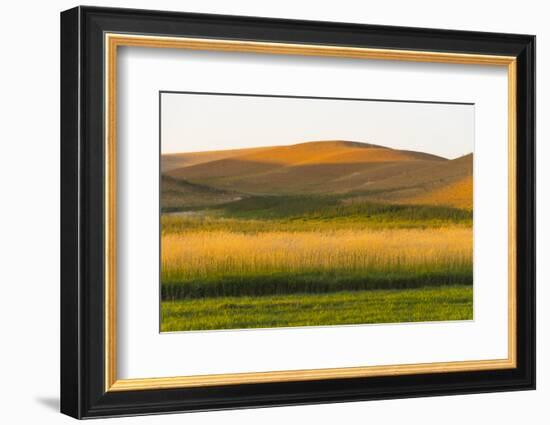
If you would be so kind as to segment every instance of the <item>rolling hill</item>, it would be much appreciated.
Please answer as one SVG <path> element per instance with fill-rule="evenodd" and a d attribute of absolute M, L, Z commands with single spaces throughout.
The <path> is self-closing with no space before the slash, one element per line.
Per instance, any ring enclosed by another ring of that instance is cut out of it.
<path fill-rule="evenodd" d="M 260 147 L 258 148 L 251 148 L 228 150 L 214 151 L 166 154 L 162 155 L 161 160 L 161 169 L 163 173 L 175 169 L 208 162 L 229 158 L 255 152 L 259 152 L 271 148 Z"/>
<path fill-rule="evenodd" d="M 470 209 L 472 204 L 472 186 L 473 154 L 450 160 L 426 153 L 394 149 L 372 144 L 337 140 L 299 143 L 295 145 L 221 151 L 163 155 L 161 160 L 163 177 L 162 190 L 163 208 L 179 208 L 214 205 L 253 196 L 334 194 L 347 203 L 361 202 L 365 200 L 390 203 L 442 205 Z"/>
<path fill-rule="evenodd" d="M 403 199 L 402 203 L 426 205 L 447 206 L 464 209 L 471 210 L 473 209 L 473 176 L 468 176 L 442 187 L 437 188 L 418 195 Z"/>

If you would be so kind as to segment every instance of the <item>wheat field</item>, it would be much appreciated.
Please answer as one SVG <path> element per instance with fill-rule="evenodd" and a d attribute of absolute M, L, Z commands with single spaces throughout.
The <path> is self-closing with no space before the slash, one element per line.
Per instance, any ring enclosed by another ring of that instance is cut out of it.
<path fill-rule="evenodd" d="M 198 231 L 167 234 L 162 237 L 162 282 L 183 281 L 191 279 L 202 279 L 219 274 L 267 274 L 277 272 L 292 273 L 308 271 L 322 272 L 345 269 L 349 271 L 372 271 L 405 269 L 412 271 L 439 268 L 450 270 L 470 265 L 472 260 L 472 231 L 467 228 L 441 228 L 437 229 L 405 229 L 371 230 L 342 230 L 331 232 L 267 232 L 252 234 L 221 231 Z"/>
<path fill-rule="evenodd" d="M 165 234 L 162 238 L 161 256 L 162 299 L 171 300 L 190 298 L 233 296 L 262 296 L 278 294 L 304 294 L 373 289 L 398 289 L 461 284 L 471 284 L 472 256 L 472 229 L 457 227 L 457 228 L 361 230 L 310 231 L 304 232 L 273 231 L 254 233 L 245 233 L 225 231 L 191 231 Z"/>

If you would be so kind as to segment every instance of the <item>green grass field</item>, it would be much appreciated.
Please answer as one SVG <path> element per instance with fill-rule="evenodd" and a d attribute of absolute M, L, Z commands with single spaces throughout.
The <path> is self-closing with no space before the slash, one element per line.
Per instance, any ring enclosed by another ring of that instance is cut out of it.
<path fill-rule="evenodd" d="M 274 230 L 313 230 L 317 228 L 391 228 L 438 227 L 450 225 L 472 226 L 472 212 L 464 209 L 440 206 L 384 204 L 373 202 L 358 202 L 351 195 L 310 196 L 254 196 L 232 202 L 199 209 L 199 214 L 192 214 L 198 210 L 192 207 L 177 209 L 189 215 L 162 215 L 162 228 L 166 233 L 175 232 L 182 229 L 199 228 L 206 230 L 227 230 L 252 232 Z M 175 212 L 168 207 L 164 212 Z"/>
<path fill-rule="evenodd" d="M 472 286 L 461 285 L 424 288 L 409 290 L 379 290 L 352 292 L 339 292 L 323 294 L 299 294 L 261 297 L 229 297 L 171 301 L 163 302 L 162 309 L 161 332 L 198 330 L 308 326 L 435 321 L 446 320 L 473 320 L 472 297 Z"/>

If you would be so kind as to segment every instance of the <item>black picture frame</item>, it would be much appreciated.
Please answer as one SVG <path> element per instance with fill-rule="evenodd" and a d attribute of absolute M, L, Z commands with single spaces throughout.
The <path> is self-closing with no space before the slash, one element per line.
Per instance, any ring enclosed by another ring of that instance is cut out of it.
<path fill-rule="evenodd" d="M 458 31 L 230 16 L 90 7 L 78 7 L 61 12 L 61 412 L 76 418 L 81 418 L 306 404 L 535 389 L 535 36 L 527 35 Z M 281 43 L 305 43 L 322 45 L 514 56 L 517 60 L 517 325 L 517 367 L 512 369 L 321 380 L 112 392 L 105 392 L 104 253 L 104 184 L 105 180 L 104 147 L 104 36 L 105 32 L 259 41 Z"/>

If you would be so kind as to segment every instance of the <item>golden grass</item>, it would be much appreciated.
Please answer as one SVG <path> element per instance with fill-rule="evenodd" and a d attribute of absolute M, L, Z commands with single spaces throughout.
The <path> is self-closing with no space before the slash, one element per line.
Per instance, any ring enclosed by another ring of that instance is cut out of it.
<path fill-rule="evenodd" d="M 246 274 L 283 272 L 290 273 L 309 271 L 328 272 L 338 270 L 355 271 L 386 270 L 390 272 L 404 268 L 421 270 L 439 265 L 443 268 L 461 267 L 472 262 L 472 228 L 455 227 L 431 229 L 340 230 L 317 232 L 292 232 L 278 231 L 250 234 L 222 231 L 193 231 L 162 235 L 162 271 L 164 280 L 175 274 L 182 278 L 198 278 L 227 273 Z"/>

